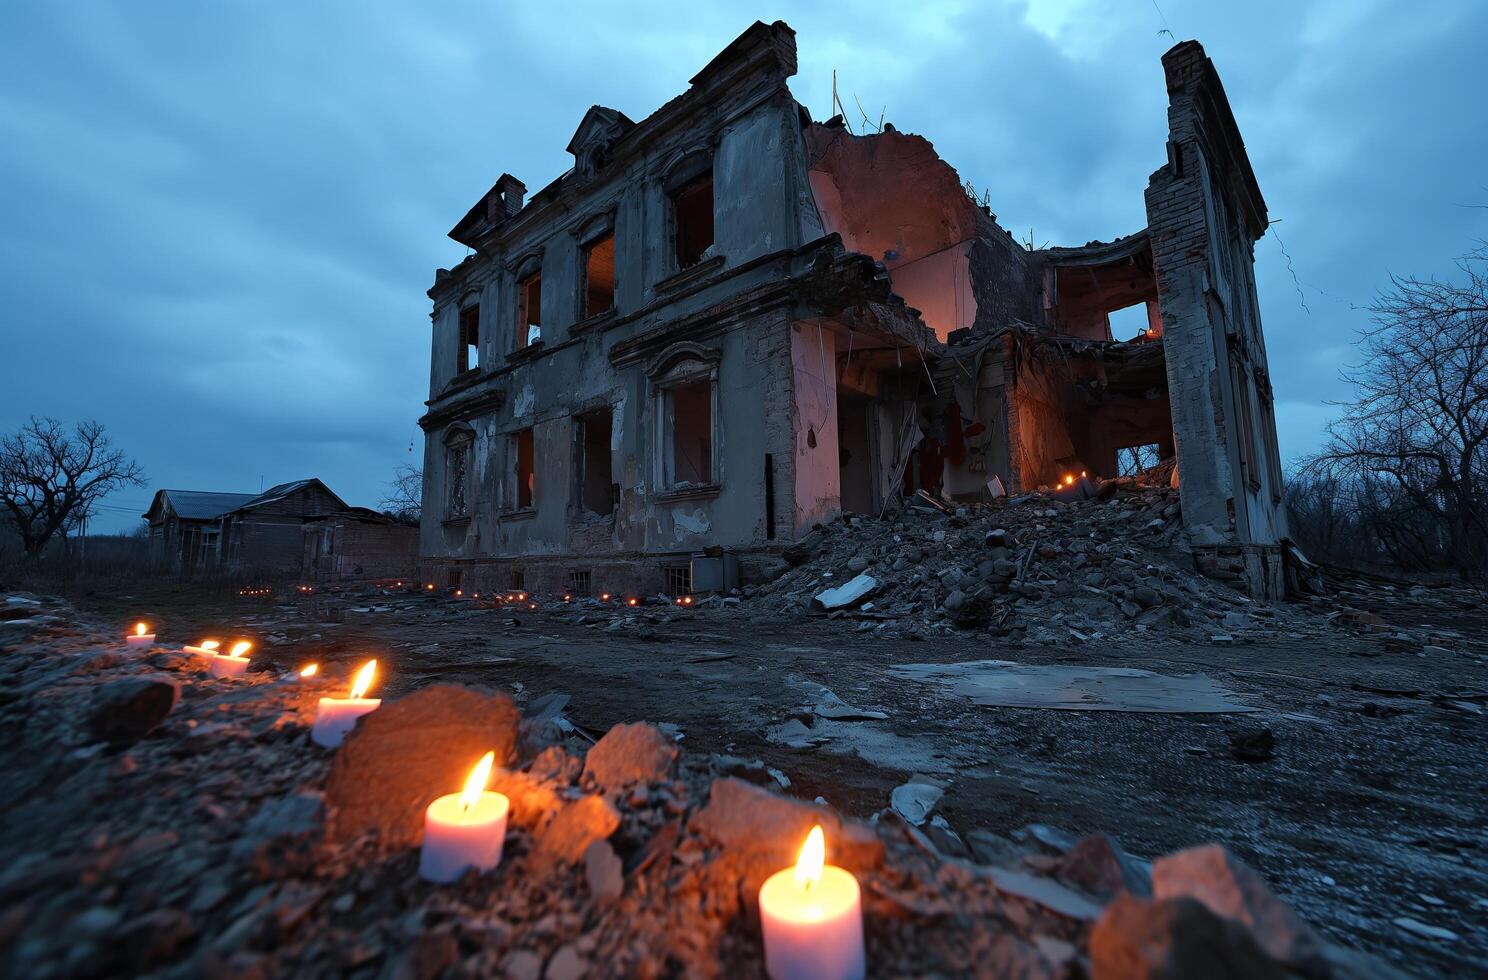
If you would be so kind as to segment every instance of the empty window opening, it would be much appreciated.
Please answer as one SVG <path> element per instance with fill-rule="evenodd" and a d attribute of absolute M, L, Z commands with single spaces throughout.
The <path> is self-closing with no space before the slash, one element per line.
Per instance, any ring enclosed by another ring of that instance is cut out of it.
<path fill-rule="evenodd" d="M 1117 475 L 1123 477 L 1135 476 L 1158 465 L 1161 460 L 1161 451 L 1158 442 L 1118 448 L 1116 453 Z"/>
<path fill-rule="evenodd" d="M 512 503 L 515 509 L 528 509 L 534 506 L 535 485 L 533 429 L 528 428 L 511 435 L 511 443 L 514 462 L 514 480 L 515 492 Z"/>
<path fill-rule="evenodd" d="M 512 591 L 525 591 L 525 569 L 513 569 L 509 576 L 509 580 L 508 589 Z"/>
<path fill-rule="evenodd" d="M 670 596 L 680 596 L 692 594 L 692 570 L 690 564 L 665 566 L 664 569 L 666 594 Z"/>
<path fill-rule="evenodd" d="M 1148 305 L 1142 302 L 1112 311 L 1106 315 L 1111 338 L 1118 341 L 1126 341 L 1146 336 L 1150 325 Z"/>
<path fill-rule="evenodd" d="M 673 196 L 673 204 L 675 228 L 675 250 L 678 268 L 685 269 L 701 261 L 714 243 L 713 184 L 711 172 L 696 178 L 683 186 Z"/>
<path fill-rule="evenodd" d="M 665 395 L 666 431 L 672 446 L 665 457 L 669 471 L 666 475 L 668 485 L 698 484 L 703 486 L 713 482 L 713 431 L 711 382 L 704 380 L 668 388 Z"/>
<path fill-rule="evenodd" d="M 451 568 L 447 570 L 447 585 L 451 588 L 460 588 L 462 581 L 462 570 L 458 568 Z"/>
<path fill-rule="evenodd" d="M 610 233 L 586 246 L 584 250 L 584 267 L 585 285 L 583 317 L 592 317 L 608 311 L 614 307 L 616 283 L 614 235 Z"/>
<path fill-rule="evenodd" d="M 577 596 L 589 596 L 592 586 L 592 575 L 589 569 L 569 571 L 569 592 Z"/>
<path fill-rule="evenodd" d="M 479 367 L 479 303 L 460 310 L 459 321 L 459 342 L 458 371 L 462 373 Z"/>
<path fill-rule="evenodd" d="M 577 416 L 575 437 L 576 449 L 575 469 L 577 476 L 577 490 L 575 497 L 585 511 L 600 515 L 610 515 L 614 507 L 614 485 L 611 469 L 611 449 L 612 417 L 611 410 L 606 409 Z"/>
<path fill-rule="evenodd" d="M 524 347 L 541 340 L 542 317 L 541 312 L 541 274 L 536 272 L 518 282 L 518 310 L 517 347 Z"/>

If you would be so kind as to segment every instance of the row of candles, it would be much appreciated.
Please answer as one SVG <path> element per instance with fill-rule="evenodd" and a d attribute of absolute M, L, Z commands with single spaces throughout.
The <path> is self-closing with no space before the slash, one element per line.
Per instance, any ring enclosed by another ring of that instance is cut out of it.
<path fill-rule="evenodd" d="M 767 974 L 774 980 L 861 980 L 865 973 L 860 887 L 855 877 L 845 869 L 825 863 L 825 836 L 819 824 L 808 834 L 795 865 L 772 874 L 760 888 L 759 903 Z M 474 765 L 461 792 L 439 796 L 426 809 L 419 865 L 420 876 L 434 883 L 450 883 L 472 869 L 483 873 L 495 869 L 501 861 L 511 803 L 507 795 L 487 789 L 494 764 L 494 752 L 488 752 Z M 382 699 L 366 697 L 377 674 L 375 658 L 357 670 L 347 698 L 320 698 L 311 733 L 313 742 L 336 749 L 360 717 L 379 708 Z M 218 641 L 206 640 L 183 648 L 186 653 L 209 657 L 209 669 L 215 677 L 238 676 L 246 670 L 251 642 L 239 642 L 222 655 Z M 142 622 L 125 642 L 131 647 L 153 647 L 155 637 Z M 318 665 L 311 663 L 294 675 L 302 682 L 318 675 Z"/>
<path fill-rule="evenodd" d="M 488 600 L 501 604 L 524 606 L 532 612 L 538 608 L 537 603 L 529 599 L 528 593 L 521 591 L 487 593 Z M 596 598 L 602 603 L 618 602 L 633 609 L 645 603 L 640 596 L 619 596 L 605 591 Z M 238 595 L 246 597 L 259 597 L 273 595 L 273 589 L 269 587 L 239 589 Z M 483 594 L 478 591 L 467 593 L 463 588 L 452 588 L 451 593 L 454 598 L 480 600 Z M 683 595 L 671 599 L 674 604 L 686 608 L 695 604 L 695 596 Z M 298 585 L 295 590 L 304 596 L 314 594 L 315 587 L 307 585 Z M 564 603 L 574 602 L 577 597 L 570 592 L 562 594 L 561 598 Z M 428 582 L 422 589 L 427 592 L 436 591 L 436 585 Z M 406 583 L 398 580 L 393 587 L 404 588 Z"/>
<path fill-rule="evenodd" d="M 365 697 L 374 680 L 377 661 L 373 659 L 364 664 L 354 678 L 347 698 L 320 698 L 311 733 L 312 740 L 328 749 L 338 747 L 346 734 L 353 728 L 358 718 L 380 706 L 382 700 Z M 208 639 L 182 646 L 183 653 L 206 659 L 209 673 L 214 677 L 239 677 L 246 673 L 250 661 L 251 641 L 235 642 L 226 654 L 220 651 L 220 641 Z M 147 623 L 137 623 L 134 633 L 125 637 L 126 647 L 153 647 L 156 643 L 156 634 L 149 632 Z M 319 665 L 311 662 L 292 676 L 299 681 L 309 681 L 319 676 Z"/>

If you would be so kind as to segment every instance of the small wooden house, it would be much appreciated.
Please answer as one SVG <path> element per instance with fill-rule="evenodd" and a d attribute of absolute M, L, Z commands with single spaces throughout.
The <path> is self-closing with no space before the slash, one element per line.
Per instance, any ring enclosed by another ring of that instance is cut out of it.
<path fill-rule="evenodd" d="M 335 582 L 371 579 L 411 579 L 417 573 L 419 530 L 417 526 L 365 508 L 354 507 L 304 523 L 303 575 L 308 581 Z"/>
<path fill-rule="evenodd" d="M 223 515 L 254 500 L 255 494 L 161 489 L 156 492 L 149 509 L 142 517 L 149 523 L 149 546 L 152 563 L 160 569 L 187 576 L 208 572 L 220 565 L 220 521 Z"/>
<path fill-rule="evenodd" d="M 318 479 L 312 478 L 278 485 L 260 493 L 221 516 L 220 530 L 225 569 L 236 573 L 266 576 L 297 575 L 301 569 L 304 544 L 304 524 L 327 514 L 347 510 L 347 504 Z"/>

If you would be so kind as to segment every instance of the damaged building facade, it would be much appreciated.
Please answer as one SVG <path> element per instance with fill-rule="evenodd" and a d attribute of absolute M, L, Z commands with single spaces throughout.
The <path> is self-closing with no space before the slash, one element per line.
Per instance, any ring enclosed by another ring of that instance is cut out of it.
<path fill-rule="evenodd" d="M 782 23 L 753 25 L 694 76 L 687 91 L 638 123 L 602 105 L 588 110 L 568 145 L 574 167 L 530 198 L 521 180 L 504 173 L 449 234 L 472 254 L 434 280 L 430 398 L 420 424 L 426 436 L 420 558 L 431 582 L 552 591 L 690 591 L 693 556 L 732 556 L 748 575 L 817 524 L 845 512 L 876 515 L 918 489 L 950 501 L 973 501 L 1096 477 L 1172 471 L 1197 566 L 1265 596 L 1280 592 L 1281 477 L 1254 276 L 1254 244 L 1267 228 L 1267 211 L 1215 69 L 1196 41 L 1178 44 L 1162 58 L 1169 96 L 1169 142 L 1146 191 L 1147 227 L 1108 243 L 1036 250 L 1014 241 L 924 138 L 893 130 L 853 136 L 840 118 L 815 123 L 786 86 L 796 67 L 795 34 Z"/>

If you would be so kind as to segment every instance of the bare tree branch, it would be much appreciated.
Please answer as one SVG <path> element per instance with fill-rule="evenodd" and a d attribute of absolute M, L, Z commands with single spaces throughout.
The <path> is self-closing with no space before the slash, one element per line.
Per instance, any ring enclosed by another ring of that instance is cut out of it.
<path fill-rule="evenodd" d="M 80 421 L 69 434 L 57 420 L 47 417 L 33 417 L 18 432 L 0 437 L 0 505 L 14 523 L 28 557 L 38 558 L 55 535 L 85 516 L 99 500 L 123 486 L 142 486 L 145 478 L 138 464 L 112 445 L 100 422 Z"/>

